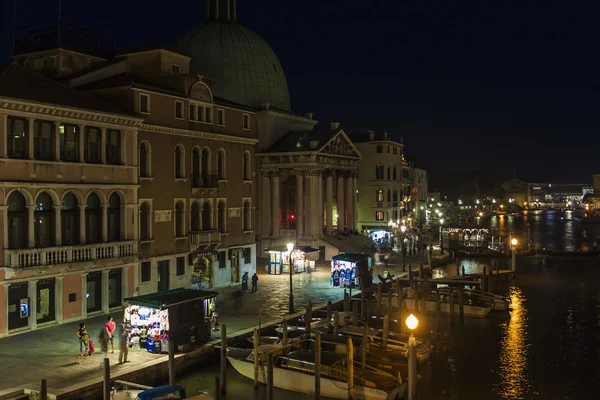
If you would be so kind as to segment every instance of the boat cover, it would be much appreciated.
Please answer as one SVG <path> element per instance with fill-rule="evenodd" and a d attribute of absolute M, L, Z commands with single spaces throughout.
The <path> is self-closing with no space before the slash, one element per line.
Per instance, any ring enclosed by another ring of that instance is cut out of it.
<path fill-rule="evenodd" d="M 137 398 L 141 400 L 153 400 L 157 398 L 163 397 L 176 392 L 179 392 L 181 398 L 185 398 L 185 388 L 181 386 L 171 386 L 165 385 L 146 390 L 138 394 Z"/>

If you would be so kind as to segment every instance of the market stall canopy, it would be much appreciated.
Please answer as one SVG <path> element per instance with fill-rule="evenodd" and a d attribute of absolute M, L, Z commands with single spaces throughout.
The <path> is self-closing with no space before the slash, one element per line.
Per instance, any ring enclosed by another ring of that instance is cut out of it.
<path fill-rule="evenodd" d="M 194 301 L 199 300 L 203 300 L 217 297 L 218 293 L 217 292 L 183 288 L 179 288 L 171 290 L 133 297 L 123 299 L 133 305 L 135 305 L 158 309 L 164 309 L 172 306 Z"/>
<path fill-rule="evenodd" d="M 318 252 L 321 250 L 313 248 L 309 246 L 301 246 L 299 247 L 294 247 L 294 251 L 300 251 L 305 253 L 309 253 Z M 275 252 L 288 252 L 287 246 L 273 246 L 275 247 L 266 248 L 265 251 L 270 253 Z"/>
<path fill-rule="evenodd" d="M 345 261 L 353 263 L 356 263 L 369 257 L 368 255 L 362 254 L 347 253 L 343 253 L 332 257 L 332 260 L 341 261 Z"/>

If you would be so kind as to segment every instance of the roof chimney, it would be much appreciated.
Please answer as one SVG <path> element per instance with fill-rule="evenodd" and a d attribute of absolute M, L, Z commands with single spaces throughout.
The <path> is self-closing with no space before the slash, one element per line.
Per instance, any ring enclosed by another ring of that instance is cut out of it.
<path fill-rule="evenodd" d="M 375 133 L 373 131 L 369 131 L 369 140 L 371 141 L 375 140 Z"/>
<path fill-rule="evenodd" d="M 271 104 L 269 103 L 263 103 L 262 102 L 261 107 L 263 111 L 268 111 L 270 108 Z"/>
<path fill-rule="evenodd" d="M 312 120 L 313 118 L 313 113 L 311 112 L 307 113 L 305 113 L 305 115 L 308 119 Z"/>
<path fill-rule="evenodd" d="M 340 122 L 331 122 L 330 124 L 330 128 L 331 130 L 335 130 L 339 129 Z"/>
<path fill-rule="evenodd" d="M 388 133 L 386 129 L 384 132 L 384 139 L 387 140 L 388 138 Z"/>

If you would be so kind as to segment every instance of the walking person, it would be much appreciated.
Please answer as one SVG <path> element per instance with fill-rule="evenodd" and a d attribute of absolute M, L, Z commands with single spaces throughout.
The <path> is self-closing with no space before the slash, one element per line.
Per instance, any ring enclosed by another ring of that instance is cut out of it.
<path fill-rule="evenodd" d="M 257 287 L 258 279 L 259 279 L 256 273 L 254 273 L 252 277 L 252 293 L 258 292 L 257 291 Z"/>
<path fill-rule="evenodd" d="M 215 308 L 212 315 L 211 320 L 214 324 L 213 328 L 212 329 L 214 332 L 219 331 L 220 322 L 219 321 L 219 316 L 217 308 Z"/>
<path fill-rule="evenodd" d="M 119 364 L 128 362 L 127 358 L 128 354 L 128 343 L 131 331 L 128 323 L 122 323 L 119 327 L 119 350 L 120 348 L 119 357 Z"/>
<path fill-rule="evenodd" d="M 89 335 L 86 329 L 86 327 L 84 323 L 80 323 L 79 328 L 76 334 L 78 336 L 79 340 L 79 351 L 80 355 L 84 355 L 83 354 L 87 355 L 89 351 Z"/>
<path fill-rule="evenodd" d="M 248 272 L 245 272 L 242 278 L 242 291 L 243 293 L 247 293 L 248 291 L 248 282 L 249 278 L 248 276 Z"/>
<path fill-rule="evenodd" d="M 103 357 L 101 358 L 108 358 L 108 350 L 109 338 L 106 329 L 104 329 L 106 328 L 102 329 L 100 333 L 99 340 L 101 350 Z"/>
<path fill-rule="evenodd" d="M 110 342 L 112 350 L 111 353 L 114 353 L 114 333 L 116 328 L 116 324 L 113 320 L 112 316 L 107 316 L 107 321 L 105 325 L 105 329 L 108 336 L 108 339 Z"/>

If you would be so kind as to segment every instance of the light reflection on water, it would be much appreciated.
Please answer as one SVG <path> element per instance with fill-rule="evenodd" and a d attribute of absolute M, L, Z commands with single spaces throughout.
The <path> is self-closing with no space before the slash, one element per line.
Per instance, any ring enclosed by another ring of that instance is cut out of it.
<path fill-rule="evenodd" d="M 500 383 L 494 388 L 497 395 L 504 399 L 517 399 L 522 398 L 529 391 L 530 387 L 528 372 L 528 349 L 530 345 L 528 335 L 528 314 L 526 306 L 526 300 L 521 290 L 517 287 L 511 286 L 509 293 L 512 303 L 512 307 L 511 318 L 501 324 L 502 336 L 499 359 L 498 370 L 500 378 Z"/>

